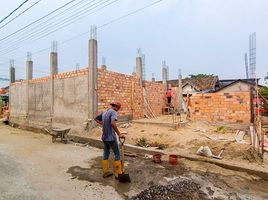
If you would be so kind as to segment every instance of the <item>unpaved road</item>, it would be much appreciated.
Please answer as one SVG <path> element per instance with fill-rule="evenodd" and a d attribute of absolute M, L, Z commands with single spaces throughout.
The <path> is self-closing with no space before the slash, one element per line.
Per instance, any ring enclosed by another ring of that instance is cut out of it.
<path fill-rule="evenodd" d="M 53 200 L 90 199 L 94 200 L 117 199 L 140 199 L 149 200 L 180 199 L 184 200 L 193 199 L 230 199 L 234 200 L 247 199 L 268 199 L 268 182 L 259 178 L 221 168 L 213 165 L 189 161 L 181 159 L 177 166 L 172 166 L 166 162 L 159 164 L 154 163 L 149 159 L 126 157 L 127 171 L 131 177 L 132 183 L 128 184 L 120 184 L 112 177 L 105 179 L 102 178 L 100 164 L 102 151 L 97 149 L 85 146 L 84 147 L 72 144 L 51 143 L 51 137 L 44 135 L 12 128 L 4 125 L 0 125 L 0 200 L 12 199 L 29 200 L 27 199 Z M 195 165 L 197 170 L 189 171 L 188 165 Z"/>
<path fill-rule="evenodd" d="M 92 183 L 84 181 L 80 181 L 72 178 L 70 174 L 66 173 L 69 167 L 77 165 L 84 167 L 89 167 L 92 160 L 101 154 L 101 150 L 77 146 L 71 144 L 51 143 L 51 137 L 44 135 L 28 132 L 2 125 L 0 125 L 0 200 L 50 200 L 93 199 L 111 199 L 111 195 L 115 199 L 122 199 L 111 186 L 103 186 L 97 183 Z"/>

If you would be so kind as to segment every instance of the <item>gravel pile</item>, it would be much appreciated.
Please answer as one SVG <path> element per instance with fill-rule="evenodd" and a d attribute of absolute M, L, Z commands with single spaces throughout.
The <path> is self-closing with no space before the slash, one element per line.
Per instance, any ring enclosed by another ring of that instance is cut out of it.
<path fill-rule="evenodd" d="M 166 185 L 154 185 L 138 194 L 138 195 L 133 197 L 132 200 L 184 200 L 196 200 L 200 199 L 205 200 L 203 199 L 208 199 L 205 193 L 204 193 L 200 190 L 201 186 L 198 184 L 190 180 L 183 180 L 177 183 Z"/>

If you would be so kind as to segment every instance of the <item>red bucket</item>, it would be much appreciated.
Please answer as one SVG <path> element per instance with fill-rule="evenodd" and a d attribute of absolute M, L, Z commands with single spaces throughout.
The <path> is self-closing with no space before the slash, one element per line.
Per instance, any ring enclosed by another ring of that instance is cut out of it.
<path fill-rule="evenodd" d="M 160 154 L 154 154 L 153 157 L 153 162 L 157 163 L 161 163 L 161 159 L 162 155 Z"/>
<path fill-rule="evenodd" d="M 177 161 L 178 157 L 177 155 L 169 155 L 169 163 L 172 165 L 177 165 Z"/>

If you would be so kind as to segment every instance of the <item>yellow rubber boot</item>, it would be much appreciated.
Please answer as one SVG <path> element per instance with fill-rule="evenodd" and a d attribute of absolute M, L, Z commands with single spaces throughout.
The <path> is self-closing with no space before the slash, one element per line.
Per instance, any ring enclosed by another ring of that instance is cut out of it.
<path fill-rule="evenodd" d="M 112 173 L 109 172 L 109 160 L 102 160 L 102 164 L 103 174 L 103 178 L 105 178 L 113 175 L 112 174 Z"/>
<path fill-rule="evenodd" d="M 118 160 L 113 162 L 113 166 L 115 178 L 118 178 L 118 174 L 122 174 L 122 171 L 121 160 Z"/>

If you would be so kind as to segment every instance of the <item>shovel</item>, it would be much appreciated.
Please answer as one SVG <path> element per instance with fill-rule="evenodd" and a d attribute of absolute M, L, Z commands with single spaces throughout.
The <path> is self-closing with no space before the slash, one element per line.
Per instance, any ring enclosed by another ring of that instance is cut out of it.
<path fill-rule="evenodd" d="M 218 156 L 213 155 L 212 157 L 218 159 L 222 159 L 223 158 L 222 155 L 225 149 L 226 148 L 222 148 Z"/>
<path fill-rule="evenodd" d="M 118 178 L 119 182 L 125 183 L 130 182 L 131 182 L 129 174 L 125 174 L 124 171 L 124 146 L 125 138 L 119 138 L 119 139 L 121 146 L 121 155 L 122 159 L 121 160 L 122 170 L 122 174 L 118 174 Z"/>

